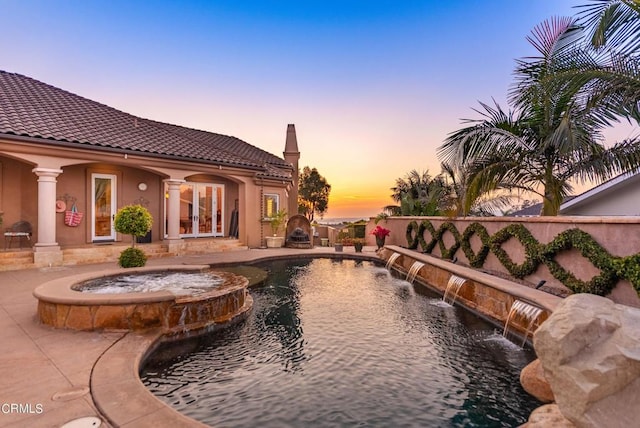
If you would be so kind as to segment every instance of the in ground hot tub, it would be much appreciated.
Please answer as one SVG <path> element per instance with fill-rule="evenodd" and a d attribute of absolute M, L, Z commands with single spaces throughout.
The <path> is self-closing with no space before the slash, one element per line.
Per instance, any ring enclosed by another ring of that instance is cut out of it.
<path fill-rule="evenodd" d="M 52 280 L 37 287 L 33 294 L 38 300 L 38 315 L 41 322 L 54 327 L 81 330 L 115 329 L 120 330 L 138 330 L 158 327 L 165 333 L 178 333 L 207 328 L 228 322 L 240 317 L 251 309 L 252 300 L 247 291 L 248 279 L 230 272 L 212 271 L 206 266 L 168 266 L 161 269 L 154 267 L 129 269 L 125 272 L 119 269 L 84 274 Z M 150 277 L 162 279 L 177 273 L 188 274 L 176 280 L 182 287 L 173 280 L 168 288 L 159 287 L 154 284 L 148 286 L 134 279 L 134 283 L 138 282 L 131 292 L 120 292 L 112 283 L 125 275 L 129 277 Z M 212 280 L 210 286 L 204 283 L 187 279 L 197 273 Z M 100 281 L 112 289 L 108 292 L 98 290 Z"/>

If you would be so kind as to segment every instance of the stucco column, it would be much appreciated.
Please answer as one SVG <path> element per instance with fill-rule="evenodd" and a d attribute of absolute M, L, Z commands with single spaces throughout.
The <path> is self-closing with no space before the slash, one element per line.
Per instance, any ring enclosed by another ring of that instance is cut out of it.
<path fill-rule="evenodd" d="M 56 241 L 56 188 L 57 178 L 63 171 L 59 169 L 41 168 L 35 168 L 31 171 L 38 176 L 38 226 L 35 247 L 59 247 Z"/>
<path fill-rule="evenodd" d="M 180 233 L 180 187 L 186 180 L 172 179 L 163 180 L 168 185 L 167 218 L 167 240 L 180 240 L 179 231 Z"/>

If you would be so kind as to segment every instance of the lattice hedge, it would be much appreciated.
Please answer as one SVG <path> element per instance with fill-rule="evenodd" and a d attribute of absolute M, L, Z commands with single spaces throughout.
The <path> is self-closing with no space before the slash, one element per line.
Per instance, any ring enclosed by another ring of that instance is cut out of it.
<path fill-rule="evenodd" d="M 613 256 L 587 233 L 577 228 L 566 230 L 559 234 L 549 243 L 543 244 L 536 240 L 526 227 L 519 223 L 511 224 L 501 229 L 491 236 L 483 225 L 477 222 L 471 223 L 461 235 L 453 222 L 443 222 L 437 230 L 429 220 L 424 220 L 419 224 L 414 220 L 407 225 L 406 236 L 409 249 L 418 249 L 419 245 L 424 253 L 431 253 L 437 244 L 443 258 L 452 259 L 457 251 L 461 248 L 472 267 L 479 268 L 483 266 L 490 251 L 494 254 L 509 273 L 516 278 L 523 278 L 534 273 L 542 263 L 546 265 L 553 276 L 575 293 L 590 293 L 603 296 L 609 293 L 620 279 L 627 279 L 640 295 L 640 253 L 626 257 Z M 587 281 L 582 281 L 555 261 L 555 257 L 561 252 L 576 249 L 599 270 L 600 274 Z M 502 248 L 503 244 L 513 238 L 517 239 L 522 245 L 525 251 L 525 261 L 517 265 Z M 446 232 L 450 232 L 456 242 L 447 249 L 442 238 Z M 470 240 L 474 234 L 480 239 L 481 246 L 476 253 L 471 247 Z M 430 240 L 424 239 L 425 232 L 429 232 Z"/>

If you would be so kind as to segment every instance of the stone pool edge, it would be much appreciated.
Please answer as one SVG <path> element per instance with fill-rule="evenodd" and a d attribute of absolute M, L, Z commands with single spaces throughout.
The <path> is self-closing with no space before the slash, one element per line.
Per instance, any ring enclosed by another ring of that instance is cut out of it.
<path fill-rule="evenodd" d="M 182 427 L 207 426 L 177 411 L 150 392 L 144 385 L 139 376 L 140 367 L 151 353 L 164 342 L 178 339 L 191 334 L 201 334 L 233 325 L 246 319 L 252 309 L 253 303 L 251 296 L 247 296 L 244 306 L 229 321 L 198 331 L 175 335 L 168 335 L 160 329 L 128 332 L 101 355 L 95 363 L 90 378 L 90 389 L 92 398 L 102 417 L 115 427 L 154 427 L 163 426 Z"/>

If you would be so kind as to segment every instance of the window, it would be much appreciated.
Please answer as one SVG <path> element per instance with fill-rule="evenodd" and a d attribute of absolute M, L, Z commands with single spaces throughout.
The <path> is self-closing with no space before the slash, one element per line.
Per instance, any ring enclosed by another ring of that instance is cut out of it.
<path fill-rule="evenodd" d="M 264 218 L 271 218 L 275 216 L 279 209 L 279 194 L 264 194 Z"/>

